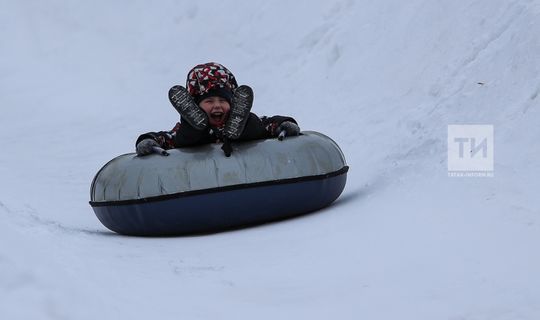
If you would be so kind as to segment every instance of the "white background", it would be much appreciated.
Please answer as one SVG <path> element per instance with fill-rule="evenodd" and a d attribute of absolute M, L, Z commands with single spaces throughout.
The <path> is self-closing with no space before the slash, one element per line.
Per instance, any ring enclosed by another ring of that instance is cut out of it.
<path fill-rule="evenodd" d="M 5 319 L 330 319 L 540 319 L 540 199 L 537 194 L 540 189 L 540 96 L 540 5 L 538 0 L 395 1 L 190 1 L 64 1 L 0 0 L 0 318 Z M 179 117 L 167 100 L 167 90 L 174 84 L 183 84 L 191 66 L 213 60 L 230 68 L 241 83 L 253 86 L 255 94 L 254 112 L 260 115 L 293 115 L 304 130 L 317 130 L 335 139 L 342 148 L 351 167 L 345 192 L 332 207 L 304 217 L 245 230 L 196 237 L 140 238 L 117 236 L 102 227 L 88 204 L 90 183 L 97 170 L 111 158 L 133 150 L 136 137 L 146 131 L 171 129 Z M 494 179 L 447 178 L 447 124 L 494 124 L 496 148 Z"/>

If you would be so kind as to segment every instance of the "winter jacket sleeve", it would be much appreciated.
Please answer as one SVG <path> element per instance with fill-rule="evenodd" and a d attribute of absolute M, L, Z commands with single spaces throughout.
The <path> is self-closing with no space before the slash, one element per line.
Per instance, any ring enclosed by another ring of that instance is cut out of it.
<path fill-rule="evenodd" d="M 136 141 L 136 145 L 141 141 L 149 138 L 155 140 L 159 144 L 161 148 L 166 149 L 170 149 L 175 148 L 175 138 L 176 134 L 180 127 L 180 123 L 177 123 L 173 129 L 169 131 L 150 132 L 143 134 L 138 137 Z"/>
<path fill-rule="evenodd" d="M 265 116 L 261 118 L 263 125 L 268 133 L 269 138 L 274 138 L 278 136 L 277 127 L 278 129 L 279 125 L 285 121 L 289 121 L 298 124 L 295 119 L 291 117 L 283 116 L 275 115 L 277 116 L 267 117 Z"/>
<path fill-rule="evenodd" d="M 141 141 L 149 138 L 155 140 L 164 150 L 182 147 L 210 143 L 216 141 L 217 137 L 209 133 L 208 130 L 199 132 L 187 125 L 181 125 L 181 123 L 176 123 L 175 127 L 169 131 L 150 132 L 140 135 L 136 141 L 136 145 Z M 291 117 L 283 116 L 276 116 L 259 118 L 254 114 L 249 114 L 253 121 L 249 122 L 240 140 L 252 140 L 270 138 L 276 138 L 278 135 L 277 129 L 282 122 L 286 121 L 290 121 L 297 124 L 296 120 Z"/>

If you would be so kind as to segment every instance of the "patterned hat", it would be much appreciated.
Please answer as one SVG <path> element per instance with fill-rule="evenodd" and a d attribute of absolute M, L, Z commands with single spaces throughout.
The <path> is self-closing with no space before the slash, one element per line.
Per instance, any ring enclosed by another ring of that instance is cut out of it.
<path fill-rule="evenodd" d="M 188 74 L 186 82 L 186 87 L 189 93 L 194 99 L 197 104 L 205 98 L 213 96 L 218 96 L 227 99 L 229 103 L 231 103 L 232 95 L 232 91 L 238 87 L 238 85 L 234 76 L 229 70 L 219 63 L 209 62 L 210 63 L 200 64 L 194 67 Z"/>

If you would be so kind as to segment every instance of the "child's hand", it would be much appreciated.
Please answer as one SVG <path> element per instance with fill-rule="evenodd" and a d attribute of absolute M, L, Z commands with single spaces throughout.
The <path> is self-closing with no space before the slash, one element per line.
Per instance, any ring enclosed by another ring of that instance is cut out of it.
<path fill-rule="evenodd" d="M 154 147 L 158 147 L 159 149 L 160 145 L 153 139 L 147 138 L 148 139 L 144 139 L 137 144 L 136 147 L 136 152 L 138 156 L 142 156 L 150 154 L 154 152 Z"/>
<path fill-rule="evenodd" d="M 286 136 L 296 136 L 300 134 L 300 129 L 298 125 L 293 122 L 289 121 L 284 121 L 277 127 L 278 138 L 281 142 Z"/>

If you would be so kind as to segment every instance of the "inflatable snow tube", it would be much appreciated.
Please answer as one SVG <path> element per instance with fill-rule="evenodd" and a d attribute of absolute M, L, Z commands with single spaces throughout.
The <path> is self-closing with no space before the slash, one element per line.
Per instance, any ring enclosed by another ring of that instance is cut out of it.
<path fill-rule="evenodd" d="M 132 153 L 116 157 L 100 169 L 92 182 L 90 204 L 99 220 L 111 230 L 124 235 L 155 236 L 178 235 L 215 232 L 278 220 L 314 211 L 327 206 L 339 197 L 344 188 L 348 169 L 343 154 L 337 144 L 325 135 L 315 132 L 304 132 L 300 136 L 288 138 L 280 142 L 276 139 L 260 140 L 233 144 L 233 154 L 226 158 L 219 144 L 169 150 L 170 156 L 152 155 L 139 157 Z"/>

